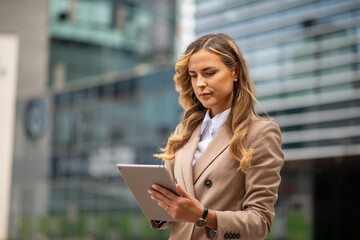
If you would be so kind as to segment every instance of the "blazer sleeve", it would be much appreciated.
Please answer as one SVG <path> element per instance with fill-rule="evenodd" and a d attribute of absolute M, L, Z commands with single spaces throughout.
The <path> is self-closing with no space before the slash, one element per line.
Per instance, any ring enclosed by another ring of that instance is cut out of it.
<path fill-rule="evenodd" d="M 224 239 L 226 234 L 235 234 L 242 239 L 249 239 L 253 240 L 260 239 L 264 239 L 269 235 L 271 228 L 273 218 L 275 214 L 274 206 L 278 197 L 278 188 L 281 182 L 280 171 L 283 165 L 284 157 L 281 147 L 281 135 L 279 127 L 273 121 L 260 121 L 255 131 L 249 131 L 248 140 L 250 138 L 249 147 L 254 149 L 250 166 L 247 168 L 245 176 L 245 193 L 242 202 L 241 211 L 216 211 L 217 221 L 218 227 L 215 239 Z"/>

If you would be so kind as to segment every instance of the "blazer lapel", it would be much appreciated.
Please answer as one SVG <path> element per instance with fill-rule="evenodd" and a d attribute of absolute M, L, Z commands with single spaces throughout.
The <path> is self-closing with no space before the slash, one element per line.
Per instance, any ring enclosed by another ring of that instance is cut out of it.
<path fill-rule="evenodd" d="M 229 146 L 232 136 L 227 129 L 226 125 L 224 125 L 218 133 L 209 144 L 205 150 L 196 162 L 193 168 L 194 171 L 193 176 L 193 183 L 194 185 L 201 175 L 210 164 Z"/>
<path fill-rule="evenodd" d="M 184 146 L 184 147 L 179 150 L 176 157 L 178 162 L 179 160 L 181 163 L 181 172 L 179 172 L 182 177 L 182 179 L 177 179 L 181 184 L 181 180 L 184 185 L 187 192 L 193 196 L 195 196 L 195 193 L 193 183 L 193 175 L 192 162 L 200 137 L 201 128 L 201 124 L 199 124 L 194 131 L 192 135 L 188 141 Z M 175 169 L 175 171 L 179 171 L 179 169 Z"/>

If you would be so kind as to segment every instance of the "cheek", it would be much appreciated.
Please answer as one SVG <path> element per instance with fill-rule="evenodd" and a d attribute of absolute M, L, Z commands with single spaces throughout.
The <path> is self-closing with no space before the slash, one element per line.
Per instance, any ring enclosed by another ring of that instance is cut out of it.
<path fill-rule="evenodd" d="M 222 85 L 221 88 L 224 95 L 229 95 L 233 93 L 233 87 L 234 89 L 233 81 L 228 81 Z"/>
<path fill-rule="evenodd" d="M 196 95 L 196 80 L 191 80 L 191 84 L 192 88 Z"/>

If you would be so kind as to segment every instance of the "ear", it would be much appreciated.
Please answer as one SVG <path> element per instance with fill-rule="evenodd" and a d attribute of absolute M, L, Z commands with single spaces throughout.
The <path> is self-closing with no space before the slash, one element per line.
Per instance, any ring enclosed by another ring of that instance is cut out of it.
<path fill-rule="evenodd" d="M 237 79 L 238 77 L 236 73 L 235 68 L 232 72 L 232 75 L 233 79 Z"/>
<path fill-rule="evenodd" d="M 240 72 L 239 67 L 236 63 L 234 67 L 232 70 L 232 75 L 234 79 L 236 79 L 240 78 Z"/>

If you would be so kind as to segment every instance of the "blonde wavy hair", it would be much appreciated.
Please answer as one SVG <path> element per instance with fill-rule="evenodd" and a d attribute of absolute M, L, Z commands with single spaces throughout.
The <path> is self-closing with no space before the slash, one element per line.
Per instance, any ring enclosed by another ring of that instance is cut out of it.
<path fill-rule="evenodd" d="M 188 71 L 188 65 L 190 57 L 195 53 L 201 49 L 205 49 L 211 51 L 219 56 L 223 62 L 230 70 L 235 71 L 238 81 L 234 81 L 232 106 L 226 122 L 227 129 L 234 135 L 231 140 L 229 149 L 231 156 L 239 162 L 239 169 L 245 173 L 247 168 L 250 164 L 254 149 L 245 147 L 243 143 L 249 127 L 252 114 L 260 118 L 256 113 L 254 107 L 254 102 L 258 102 L 254 95 L 254 86 L 249 74 L 247 65 L 241 51 L 233 39 L 229 36 L 220 32 L 219 34 L 210 34 L 202 36 L 190 44 L 183 55 L 180 56 L 175 66 L 176 74 L 173 76 L 176 84 L 176 90 L 180 93 L 179 102 L 185 112 L 183 117 L 179 125 L 181 130 L 174 133 L 169 137 L 166 147 L 160 149 L 161 153 L 153 155 L 165 161 L 174 159 L 176 152 L 185 145 L 190 138 L 194 130 L 203 120 L 206 110 L 197 98 L 192 87 L 191 78 Z"/>

